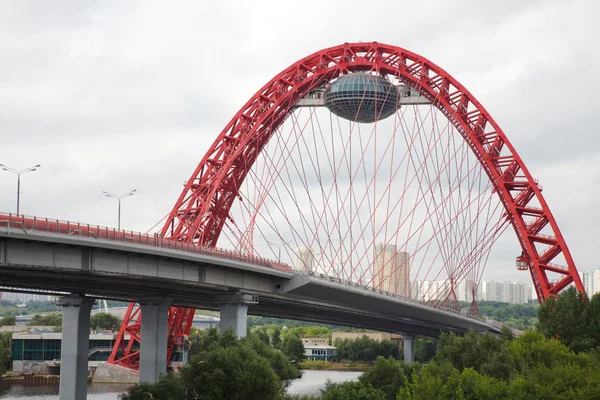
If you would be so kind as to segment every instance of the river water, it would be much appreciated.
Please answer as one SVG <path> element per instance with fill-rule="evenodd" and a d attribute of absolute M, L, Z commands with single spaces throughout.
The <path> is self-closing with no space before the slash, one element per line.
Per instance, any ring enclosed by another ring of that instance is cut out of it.
<path fill-rule="evenodd" d="M 339 371 L 323 371 L 325 370 L 316 371 L 308 370 L 303 372 L 302 378 L 294 380 L 288 389 L 288 393 L 293 394 L 318 394 L 320 389 L 324 387 L 325 383 L 328 379 L 334 382 L 340 382 L 357 379 L 361 372 Z M 26 387 L 18 385 L 12 385 L 10 386 L 0 386 L 0 399 L 5 400 L 17 400 L 21 399 L 34 400 L 59 400 L 58 387 Z M 95 384 L 88 386 L 88 394 L 87 398 L 90 400 L 119 400 L 119 394 L 128 389 L 128 385 L 108 384 Z"/>

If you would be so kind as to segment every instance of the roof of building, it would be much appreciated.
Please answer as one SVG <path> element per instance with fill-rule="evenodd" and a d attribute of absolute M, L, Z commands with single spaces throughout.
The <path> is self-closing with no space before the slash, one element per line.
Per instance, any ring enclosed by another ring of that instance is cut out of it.
<path fill-rule="evenodd" d="M 333 350 L 338 349 L 334 346 L 326 345 L 307 345 L 309 346 L 304 346 L 305 349 L 322 349 Z"/>

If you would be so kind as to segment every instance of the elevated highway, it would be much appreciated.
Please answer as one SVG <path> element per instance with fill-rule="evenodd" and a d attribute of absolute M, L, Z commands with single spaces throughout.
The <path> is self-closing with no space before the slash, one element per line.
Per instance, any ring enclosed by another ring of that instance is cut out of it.
<path fill-rule="evenodd" d="M 498 328 L 487 324 L 484 320 L 445 309 L 429 307 L 413 300 L 329 277 L 304 274 L 277 262 L 239 254 L 229 251 L 182 244 L 152 235 L 112 230 L 107 228 L 36 218 L 15 217 L 7 214 L 0 214 L 0 278 L 4 285 L 44 291 L 54 291 L 130 301 L 146 297 L 170 297 L 175 305 L 219 310 L 219 295 L 237 293 L 258 296 L 258 302 L 249 305 L 249 313 L 257 315 L 297 319 L 429 337 L 437 337 L 441 331 L 464 332 L 468 330 L 497 332 Z"/>

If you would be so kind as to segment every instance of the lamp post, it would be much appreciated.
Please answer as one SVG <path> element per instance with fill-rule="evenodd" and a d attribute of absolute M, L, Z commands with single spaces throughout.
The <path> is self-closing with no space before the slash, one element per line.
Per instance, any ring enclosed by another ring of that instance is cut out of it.
<path fill-rule="evenodd" d="M 113 198 L 117 200 L 118 202 L 118 230 L 120 230 L 121 214 L 121 200 L 127 197 L 132 195 L 138 190 L 134 189 L 132 190 L 119 196 L 113 194 L 105 191 L 101 192 L 107 197 Z"/>
<path fill-rule="evenodd" d="M 21 175 L 22 175 L 28 172 L 32 172 L 38 170 L 36 169 L 42 166 L 39 164 L 36 165 L 22 170 L 17 170 L 15 169 L 2 164 L 0 164 L 0 168 L 2 168 L 2 170 L 10 172 L 16 175 L 17 175 L 17 216 L 20 215 L 20 187 Z"/>
<path fill-rule="evenodd" d="M 277 244 L 273 242 L 269 241 L 267 241 L 270 245 L 278 247 L 278 262 L 281 262 L 281 247 L 287 244 L 291 244 L 292 243 L 291 239 L 290 241 L 282 241 L 281 244 Z"/>

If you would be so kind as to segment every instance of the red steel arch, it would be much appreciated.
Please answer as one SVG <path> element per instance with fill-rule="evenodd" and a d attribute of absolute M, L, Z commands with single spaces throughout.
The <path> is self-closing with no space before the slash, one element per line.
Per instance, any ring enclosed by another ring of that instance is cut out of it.
<path fill-rule="evenodd" d="M 274 132 L 286 119 L 290 108 L 317 86 L 327 83 L 342 73 L 362 71 L 375 71 L 384 75 L 391 75 L 416 90 L 444 114 L 460 133 L 486 172 L 505 209 L 506 215 L 514 229 L 523 250 L 521 261 L 525 261 L 530 271 L 539 302 L 556 295 L 571 283 L 584 293 L 582 283 L 566 243 L 538 185 L 505 134 L 491 116 L 466 88 L 444 70 L 423 57 L 399 47 L 372 42 L 368 43 L 347 43 L 319 51 L 298 61 L 280 73 L 258 91 L 240 110 L 222 131 L 191 176 L 171 212 L 162 230 L 162 235 L 185 242 L 208 246 L 215 246 L 238 190 L 257 157 Z M 551 263 L 558 255 L 565 259 L 566 266 L 559 266 Z M 548 271 L 557 274 L 561 277 L 553 284 L 548 277 Z M 541 230 L 550 228 L 552 235 L 542 235 Z M 190 322 L 185 329 L 178 334 L 189 333 Z M 192 312 L 187 314 L 187 318 L 194 318 Z"/>

